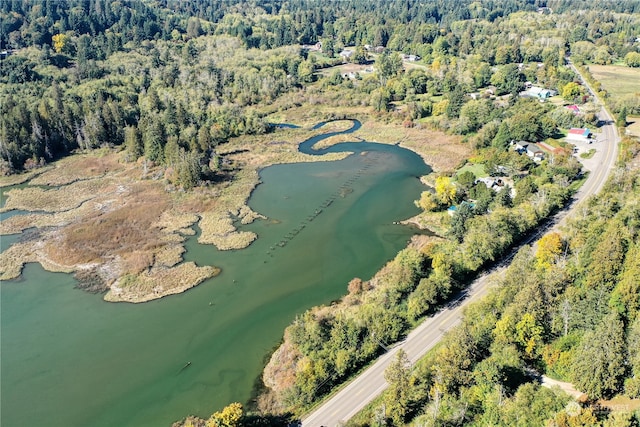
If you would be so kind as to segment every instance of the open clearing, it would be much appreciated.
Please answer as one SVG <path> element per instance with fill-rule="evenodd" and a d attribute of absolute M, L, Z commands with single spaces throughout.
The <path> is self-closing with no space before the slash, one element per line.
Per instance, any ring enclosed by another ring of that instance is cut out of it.
<path fill-rule="evenodd" d="M 640 68 L 632 68 L 624 66 L 612 65 L 589 65 L 588 68 L 596 80 L 601 82 L 604 88 L 613 96 L 621 97 L 640 93 Z"/>

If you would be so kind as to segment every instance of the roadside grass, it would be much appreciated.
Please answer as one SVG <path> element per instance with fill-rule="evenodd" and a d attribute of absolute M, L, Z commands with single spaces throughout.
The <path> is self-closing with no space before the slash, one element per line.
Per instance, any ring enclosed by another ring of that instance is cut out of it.
<path fill-rule="evenodd" d="M 584 159 L 589 159 L 593 157 L 595 155 L 596 151 L 595 149 L 590 149 L 586 152 L 584 152 L 580 154 L 580 157 Z"/>
<path fill-rule="evenodd" d="M 589 175 L 589 171 L 586 171 L 580 178 L 573 181 L 571 183 L 569 186 L 569 191 L 572 193 L 579 190 L 586 181 Z"/>
<path fill-rule="evenodd" d="M 622 97 L 635 94 L 640 92 L 640 69 L 617 65 L 600 65 L 590 64 L 588 67 L 595 80 L 601 82 L 604 88 L 614 97 Z"/>

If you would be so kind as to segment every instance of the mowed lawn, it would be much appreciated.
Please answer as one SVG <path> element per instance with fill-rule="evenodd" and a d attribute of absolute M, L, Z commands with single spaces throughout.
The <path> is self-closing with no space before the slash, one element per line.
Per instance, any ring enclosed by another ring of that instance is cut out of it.
<path fill-rule="evenodd" d="M 613 96 L 622 97 L 626 95 L 632 95 L 640 92 L 640 68 L 632 68 L 624 66 L 612 65 L 589 65 L 588 67 L 596 80 L 600 81 L 605 89 Z"/>

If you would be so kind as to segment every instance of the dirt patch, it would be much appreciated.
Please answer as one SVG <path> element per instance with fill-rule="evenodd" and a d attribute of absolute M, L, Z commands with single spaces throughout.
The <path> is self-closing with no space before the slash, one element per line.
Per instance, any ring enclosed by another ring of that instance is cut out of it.
<path fill-rule="evenodd" d="M 586 401 L 587 397 L 584 393 L 577 390 L 574 385 L 570 383 L 557 380 L 551 378 L 543 375 L 542 378 L 541 385 L 544 387 L 551 388 L 558 387 L 564 392 L 569 395 L 573 398 L 579 401 Z"/>
<path fill-rule="evenodd" d="M 626 132 L 631 135 L 638 137 L 640 137 L 640 116 L 628 116 L 627 121 L 627 123 Z"/>
<path fill-rule="evenodd" d="M 618 411 L 621 412 L 631 412 L 635 411 L 640 410 L 640 399 L 632 399 L 625 396 L 618 396 L 608 400 L 600 400 L 596 403 L 600 408 L 604 408 L 609 411 L 614 412 Z"/>

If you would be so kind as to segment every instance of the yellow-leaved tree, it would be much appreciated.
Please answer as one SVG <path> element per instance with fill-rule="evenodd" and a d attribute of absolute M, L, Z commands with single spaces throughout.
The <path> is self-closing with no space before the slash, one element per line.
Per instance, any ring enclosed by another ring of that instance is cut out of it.
<path fill-rule="evenodd" d="M 243 416 L 243 406 L 239 403 L 235 402 L 230 404 L 218 412 L 216 412 L 207 420 L 206 427 L 237 427 L 240 421 Z"/>
<path fill-rule="evenodd" d="M 555 232 L 545 234 L 538 242 L 538 245 L 535 256 L 536 260 L 536 264 L 540 269 L 548 270 L 562 252 L 562 239 L 559 233 Z"/>
<path fill-rule="evenodd" d="M 57 34 L 52 36 L 53 46 L 56 53 L 61 53 L 65 51 L 68 46 L 69 40 L 69 36 L 65 34 Z"/>
<path fill-rule="evenodd" d="M 440 176 L 436 178 L 435 187 L 436 194 L 438 198 L 442 204 L 450 205 L 454 201 L 456 197 L 456 186 L 452 182 L 450 178 L 446 176 Z"/>

